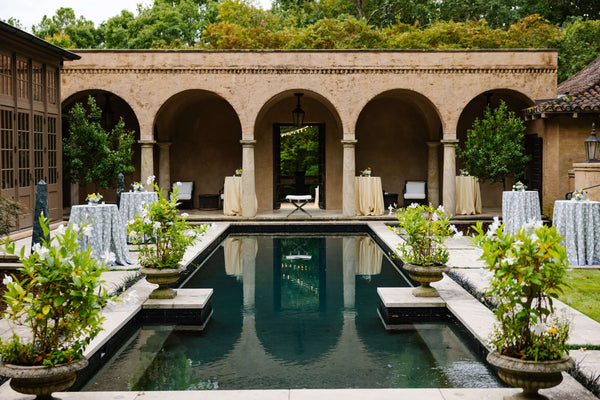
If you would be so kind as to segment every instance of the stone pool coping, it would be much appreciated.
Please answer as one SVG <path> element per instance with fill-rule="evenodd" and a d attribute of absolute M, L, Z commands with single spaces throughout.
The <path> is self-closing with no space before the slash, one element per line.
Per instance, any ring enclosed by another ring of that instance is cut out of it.
<path fill-rule="evenodd" d="M 295 400 L 314 399 L 373 399 L 382 400 L 402 398 L 416 398 L 425 400 L 474 399 L 496 400 L 517 393 L 519 389 L 470 389 L 457 388 L 453 389 L 330 389 L 252 390 L 233 391 L 223 390 L 201 392 L 204 399 L 224 400 L 235 399 Z M 439 291 L 448 308 L 465 327 L 478 339 L 485 344 L 495 320 L 491 312 L 450 278 L 446 277 L 441 281 L 433 284 Z M 105 311 L 105 329 L 88 347 L 86 354 L 92 354 L 100 349 L 113 334 L 138 313 L 154 286 L 141 279 L 127 291 L 135 290 L 138 296 L 127 303 L 119 303 L 112 309 Z M 127 400 L 132 399 L 158 399 L 185 400 L 198 397 L 198 392 L 63 392 L 59 397 L 65 400 L 76 399 L 90 400 L 103 399 Z M 481 263 L 475 261 L 478 257 L 477 250 L 469 247 L 467 240 L 448 243 L 451 256 L 450 263 L 456 272 L 462 273 L 463 269 L 478 273 Z M 551 399 L 563 400 L 576 399 L 598 399 L 565 372 L 563 383 L 554 388 L 540 391 Z M 600 324 L 575 311 L 572 343 L 583 345 L 590 345 L 600 341 Z M 189 248 L 182 262 L 187 266 L 199 254 L 208 249 L 229 229 L 230 223 L 218 223 L 206 233 L 203 241 Z M 391 248 L 395 248 L 400 239 L 382 221 L 371 221 L 360 225 L 366 225 L 379 240 Z M 582 365 L 593 376 L 597 376 L 600 371 L 600 352 L 592 351 L 581 352 L 572 350 L 571 355 L 578 361 L 583 360 Z M 25 396 L 12 391 L 7 382 L 0 387 L 0 397 L 4 400 L 19 400 L 32 399 L 32 396 Z M 0 337 L 6 338 L 7 332 L 6 321 L 0 320 Z M 253 225 L 270 224 L 274 223 L 247 223 Z M 564 304 L 565 309 L 572 309 Z"/>

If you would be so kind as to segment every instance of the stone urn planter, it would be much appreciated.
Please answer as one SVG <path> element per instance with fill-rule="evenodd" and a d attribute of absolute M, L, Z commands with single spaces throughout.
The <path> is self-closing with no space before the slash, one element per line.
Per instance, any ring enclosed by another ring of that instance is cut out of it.
<path fill-rule="evenodd" d="M 11 378 L 10 383 L 11 388 L 20 393 L 31 395 L 36 395 L 36 400 L 55 400 L 51 393 L 61 391 L 71 386 L 76 381 L 76 372 L 86 367 L 88 363 L 87 359 L 83 357 L 78 361 L 66 364 L 61 364 L 53 366 L 25 366 L 0 363 L 0 375 Z"/>
<path fill-rule="evenodd" d="M 434 288 L 430 286 L 430 283 L 439 281 L 443 279 L 443 273 L 449 271 L 450 267 L 445 265 L 439 266 L 424 266 L 405 263 L 403 267 L 409 274 L 410 278 L 422 284 L 415 288 L 412 292 L 415 297 L 439 297 L 438 291 Z"/>
<path fill-rule="evenodd" d="M 564 355 L 560 360 L 546 361 L 535 361 L 523 360 L 501 355 L 496 351 L 488 353 L 487 361 L 491 364 L 499 368 L 498 373 L 499 377 L 505 382 L 512 386 L 522 388 L 523 392 L 517 395 L 516 398 L 531 399 L 543 399 L 547 398 L 537 393 L 539 389 L 551 388 L 561 383 L 562 379 L 562 372 L 573 368 L 575 364 L 571 357 Z"/>
<path fill-rule="evenodd" d="M 176 290 L 172 289 L 168 285 L 175 282 L 179 279 L 180 269 L 156 268 L 140 268 L 140 272 L 146 275 L 146 280 L 151 283 L 160 285 L 149 296 L 150 299 L 174 299 L 177 295 Z"/>

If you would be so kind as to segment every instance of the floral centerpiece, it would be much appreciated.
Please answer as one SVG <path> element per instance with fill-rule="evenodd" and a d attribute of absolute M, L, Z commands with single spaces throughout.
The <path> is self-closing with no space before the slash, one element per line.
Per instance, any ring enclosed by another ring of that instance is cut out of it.
<path fill-rule="evenodd" d="M 175 184 L 170 200 L 165 197 L 160 189 L 154 182 L 154 176 L 149 176 L 147 185 L 152 185 L 158 196 L 158 200 L 150 204 L 145 204 L 142 210 L 133 220 L 128 222 L 128 235 L 133 244 L 139 244 L 139 262 L 142 267 L 141 272 L 146 274 L 149 281 L 161 285 L 150 296 L 150 298 L 172 298 L 176 296 L 176 292 L 169 288 L 167 283 L 157 281 L 150 275 L 155 274 L 161 275 L 165 279 L 178 279 L 180 263 L 187 247 L 203 234 L 207 227 L 206 224 L 192 227 L 187 220 L 188 214 L 184 213 L 178 216 L 178 185 Z M 150 244 L 143 245 L 145 240 L 149 239 Z M 156 274 L 154 270 L 159 270 Z M 166 278 L 167 274 L 171 278 Z"/>
<path fill-rule="evenodd" d="M 91 252 L 79 250 L 78 240 L 88 227 L 62 226 L 51 240 L 35 244 L 30 255 L 26 255 L 24 246 L 19 253 L 23 266 L 20 270 L 20 280 L 13 276 L 7 277 L 3 280 L 6 290 L 3 299 L 7 307 L 3 318 L 7 320 L 14 332 L 11 339 L 0 341 L 0 375 L 12 377 L 11 386 L 22 393 L 37 394 L 46 389 L 44 382 L 40 381 L 29 382 L 22 371 L 37 365 L 34 375 L 49 375 L 56 380 L 55 385 L 67 385 L 59 387 L 51 386 L 50 392 L 64 389 L 74 383 L 76 370 L 83 368 L 87 363 L 82 353 L 90 342 L 102 329 L 101 310 L 108 300 L 100 276 L 104 269 L 104 263 L 93 258 Z M 49 237 L 49 220 L 42 215 L 39 221 L 45 237 Z M 30 331 L 30 335 L 18 335 L 13 328 L 17 326 L 24 326 Z M 15 254 L 15 245 L 7 238 L 5 244 L 6 251 L 10 254 Z"/>
<path fill-rule="evenodd" d="M 470 176 L 470 175 L 467 169 L 461 169 L 459 170 L 460 176 Z"/>
<path fill-rule="evenodd" d="M 97 193 L 92 193 L 87 195 L 86 200 L 90 205 L 96 205 L 101 201 L 103 197 L 101 194 Z"/>
<path fill-rule="evenodd" d="M 577 201 L 581 201 L 585 199 L 588 191 L 581 189 L 574 192 L 572 198 Z"/>
<path fill-rule="evenodd" d="M 361 176 L 366 177 L 371 176 L 371 169 L 372 168 L 368 167 L 367 168 L 361 171 Z"/>
<path fill-rule="evenodd" d="M 520 181 L 517 181 L 512 187 L 513 191 L 525 191 L 527 188 L 527 186 Z"/>
<path fill-rule="evenodd" d="M 483 251 L 482 257 L 490 274 L 490 285 L 487 293 L 494 301 L 497 307 L 494 312 L 497 319 L 497 324 L 491 338 L 491 344 L 495 351 L 488 355 L 488 362 L 500 367 L 499 377 L 514 386 L 520 386 L 528 393 L 535 393 L 538 389 L 557 385 L 562 379 L 560 372 L 573 366 L 572 360 L 566 355 L 566 348 L 569 331 L 569 321 L 556 315 L 553 301 L 566 285 L 566 271 L 569 265 L 566 250 L 562 244 L 562 238 L 553 227 L 544 226 L 540 221 L 530 223 L 513 234 L 505 232 L 502 226 L 496 218 L 494 222 L 485 233 L 480 222 L 475 228 L 476 234 L 474 241 Z M 522 367 L 532 376 L 535 363 L 548 362 L 546 369 L 552 370 L 552 376 L 547 376 L 526 387 L 520 385 L 524 378 L 519 374 Z"/>
<path fill-rule="evenodd" d="M 397 250 L 404 263 L 404 268 L 408 270 L 411 277 L 423 285 L 414 290 L 413 295 L 421 297 L 432 297 L 439 296 L 438 292 L 428 284 L 443 279 L 442 273 L 450 269 L 445 265 L 449 256 L 447 248 L 444 243 L 447 238 L 462 235 L 455 227 L 449 223 L 449 218 L 445 213 L 443 206 L 436 208 L 432 205 L 422 205 L 414 203 L 408 207 L 397 209 L 396 216 L 399 223 L 400 233 L 404 238 L 404 242 L 399 243 Z M 427 275 L 422 277 L 418 275 Z"/>
<path fill-rule="evenodd" d="M 144 185 L 140 182 L 134 181 L 131 185 L 134 192 L 140 192 L 144 189 Z"/>
<path fill-rule="evenodd" d="M 241 167 L 240 169 L 236 169 L 235 172 L 235 176 L 242 176 L 243 169 L 242 171 Z"/>

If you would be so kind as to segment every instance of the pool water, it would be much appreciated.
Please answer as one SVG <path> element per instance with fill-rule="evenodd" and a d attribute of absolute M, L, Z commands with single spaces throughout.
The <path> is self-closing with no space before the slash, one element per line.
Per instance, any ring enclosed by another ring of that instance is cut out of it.
<path fill-rule="evenodd" d="M 83 390 L 162 390 L 328 388 L 496 387 L 501 385 L 459 327 L 448 321 L 407 324 L 404 329 L 386 332 L 377 314 L 378 298 L 377 287 L 409 286 L 409 282 L 368 235 L 342 236 L 230 235 L 184 284 L 185 288 L 213 288 L 213 317 L 204 331 L 171 325 L 143 325 L 104 368 L 85 386 Z"/>

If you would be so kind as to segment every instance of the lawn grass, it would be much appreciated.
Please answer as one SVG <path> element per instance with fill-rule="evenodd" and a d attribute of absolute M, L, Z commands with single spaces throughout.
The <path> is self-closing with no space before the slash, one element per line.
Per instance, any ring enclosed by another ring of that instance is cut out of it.
<path fill-rule="evenodd" d="M 567 281 L 570 287 L 566 288 L 563 295 L 558 296 L 560 300 L 579 311 L 600 323 L 600 270 L 574 269 L 567 273 Z"/>

